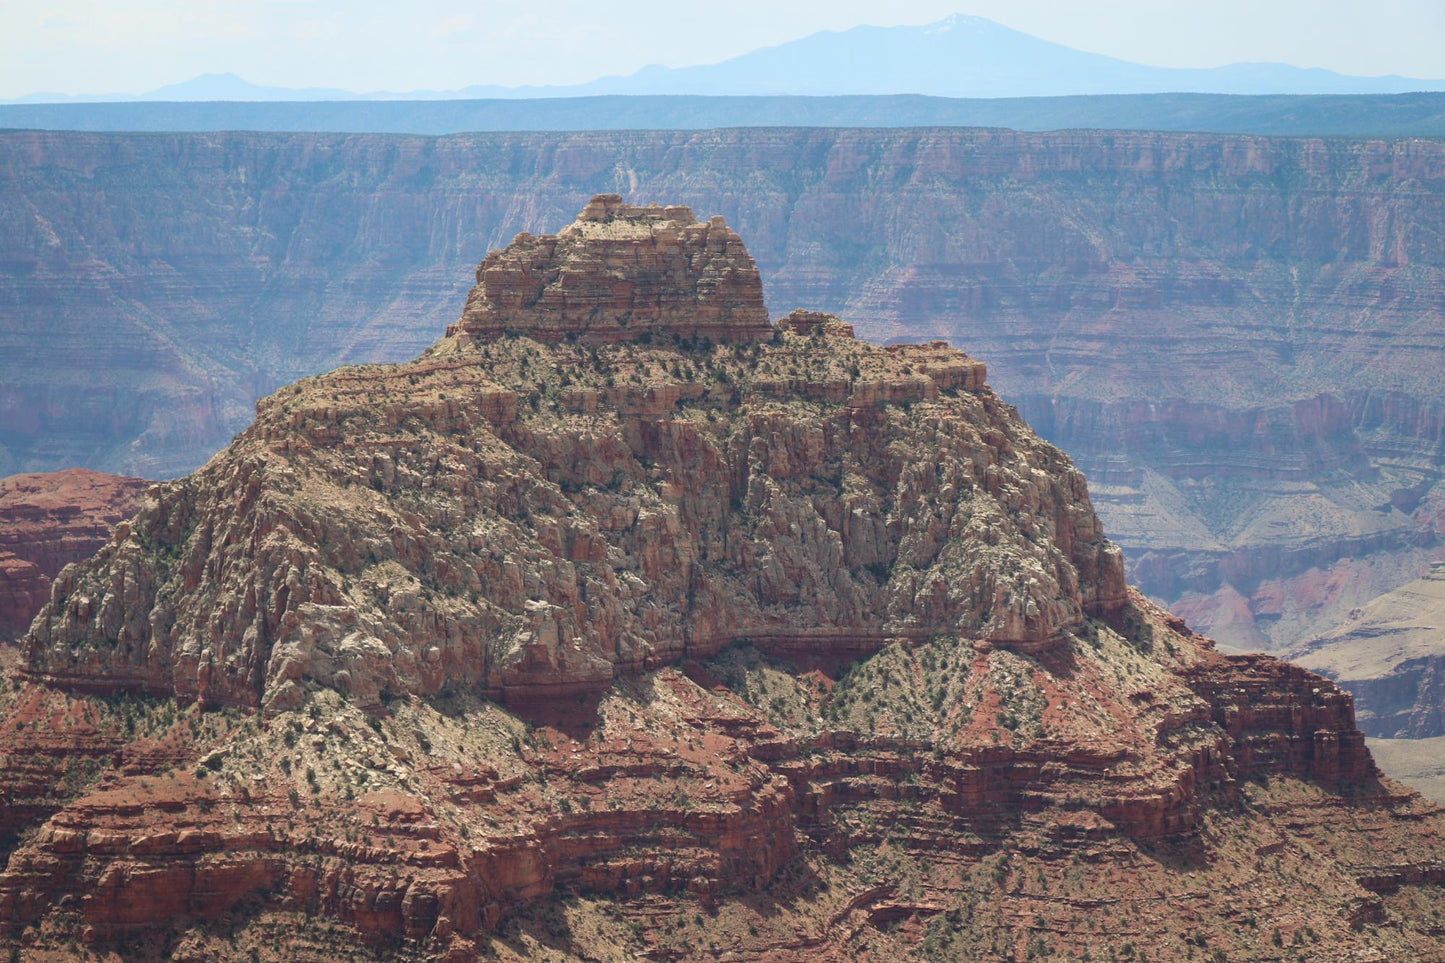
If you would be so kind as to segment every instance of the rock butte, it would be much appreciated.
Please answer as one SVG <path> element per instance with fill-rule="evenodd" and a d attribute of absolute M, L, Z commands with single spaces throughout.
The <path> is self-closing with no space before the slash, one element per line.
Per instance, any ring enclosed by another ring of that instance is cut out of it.
<path fill-rule="evenodd" d="M 763 302 L 761 279 L 740 238 L 718 216 L 702 224 L 688 207 L 624 206 L 620 194 L 598 195 L 570 226 L 555 235 L 520 234 L 506 250 L 491 252 L 477 270 L 477 284 L 470 294 L 461 321 L 447 333 L 485 340 L 506 334 L 521 334 L 546 343 L 579 338 L 586 343 L 629 341 L 664 334 L 732 341 L 765 340 L 774 333 Z"/>
<path fill-rule="evenodd" d="M 558 236 L 525 237 L 485 261 L 461 322 L 410 364 L 345 368 L 262 399 L 255 424 L 193 476 L 158 486 L 94 559 L 61 572 L 0 698 L 0 939 L 41 954 L 82 942 L 127 953 L 197 959 L 297 952 L 314 958 L 708 956 L 766 959 L 1079 957 L 1115 945 L 1161 960 L 1206 947 L 1239 957 L 1323 952 L 1437 960 L 1445 822 L 1438 808 L 1378 775 L 1354 722 L 1350 696 L 1316 675 L 1266 657 L 1228 657 L 1124 585 L 1120 553 L 1102 534 L 1081 474 L 986 387 L 984 366 L 942 343 L 876 347 L 834 316 L 801 310 L 767 325 L 750 259 L 727 227 L 678 208 L 635 208 L 603 195 Z"/>
<path fill-rule="evenodd" d="M 617 674 L 687 657 L 704 658 L 741 639 L 858 656 L 894 640 L 960 633 L 1035 654 L 1057 646 L 1088 617 L 1109 617 L 1126 599 L 1121 557 L 1088 509 L 1083 479 L 1057 451 L 1033 438 L 984 388 L 984 366 L 941 343 L 880 348 L 858 342 L 837 318 L 798 311 L 784 322 L 776 347 L 751 259 L 719 218 L 700 226 L 686 208 L 635 208 L 603 195 L 558 236 L 524 237 L 484 262 L 465 314 L 448 339 L 413 366 L 343 372 L 272 396 L 227 458 L 163 489 L 90 570 L 68 572 L 28 642 L 26 671 L 39 680 L 107 691 L 122 683 L 215 706 L 297 708 L 311 679 L 373 706 L 385 695 L 430 695 L 461 682 L 511 704 L 609 687 Z M 918 402 L 938 405 L 934 419 L 895 418 Z M 980 426 L 994 418 L 1011 422 L 1006 432 Z"/>

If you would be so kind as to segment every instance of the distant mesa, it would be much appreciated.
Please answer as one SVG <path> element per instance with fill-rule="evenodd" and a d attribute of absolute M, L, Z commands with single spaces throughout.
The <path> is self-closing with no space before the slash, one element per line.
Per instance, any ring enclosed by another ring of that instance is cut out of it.
<path fill-rule="evenodd" d="M 596 195 L 573 223 L 555 235 L 520 234 L 508 249 L 491 252 L 477 269 L 477 284 L 471 291 L 462 318 L 448 333 L 485 341 L 506 335 L 525 335 L 546 343 L 576 338 L 592 344 L 644 340 L 661 335 L 735 342 L 766 340 L 772 336 L 759 273 L 740 238 L 719 215 L 701 223 L 688 206 L 631 206 L 615 193 Z"/>

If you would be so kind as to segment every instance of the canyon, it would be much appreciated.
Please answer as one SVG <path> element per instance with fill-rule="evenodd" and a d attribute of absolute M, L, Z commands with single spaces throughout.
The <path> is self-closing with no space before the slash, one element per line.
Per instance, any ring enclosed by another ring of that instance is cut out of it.
<path fill-rule="evenodd" d="M 723 218 L 697 219 L 686 206 L 634 207 L 615 194 L 592 197 L 557 234 L 527 233 L 487 257 L 445 335 L 407 363 L 349 365 L 272 392 L 233 441 L 192 475 L 155 485 L 93 558 L 63 569 L 0 687 L 0 944 L 18 955 L 121 954 L 128 958 L 574 959 L 673 958 L 790 959 L 1125 958 L 1307 959 L 1322 953 L 1439 961 L 1445 874 L 1445 810 L 1378 773 L 1344 689 L 1269 655 L 1228 655 L 1126 584 L 1124 554 L 1105 536 L 1082 473 L 992 390 L 985 364 L 939 340 L 877 346 L 831 311 L 761 314 L 763 273 Z"/>
<path fill-rule="evenodd" d="M 195 468 L 252 419 L 254 400 L 281 384 L 343 363 L 404 360 L 424 348 L 453 318 L 478 253 L 569 217 L 599 190 L 642 200 L 662 196 L 722 214 L 748 238 L 775 313 L 800 304 L 844 315 L 870 340 L 947 338 L 989 362 L 998 391 L 1081 465 L 1136 584 L 1235 648 L 1279 649 L 1330 629 L 1351 609 L 1422 574 L 1438 555 L 1445 501 L 1440 484 L 1445 403 L 1440 391 L 1444 150 L 1437 141 L 1323 139 L 1095 131 L 1041 133 L 937 128 L 910 130 L 795 129 L 406 136 L 242 134 L 146 135 L 22 132 L 0 133 L 1 473 L 76 465 L 160 478 Z"/>

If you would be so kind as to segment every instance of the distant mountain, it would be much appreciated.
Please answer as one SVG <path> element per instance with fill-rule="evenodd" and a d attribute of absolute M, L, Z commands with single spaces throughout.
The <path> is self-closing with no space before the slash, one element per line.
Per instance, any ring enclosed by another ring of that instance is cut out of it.
<path fill-rule="evenodd" d="M 928 26 L 858 27 L 841 32 L 823 31 L 789 43 L 761 49 L 716 64 L 676 69 L 652 65 L 626 77 L 606 78 L 579 87 L 577 93 L 656 93 L 725 95 L 808 94 L 813 95 L 910 93 L 946 97 L 1005 97 L 1182 92 L 1243 94 L 1390 93 L 1445 89 L 1445 81 L 1425 81 L 1395 76 L 1367 78 L 1271 63 L 1245 63 L 1205 69 L 1181 69 L 1141 65 L 1048 42 L 980 17 L 956 15 Z"/>
<path fill-rule="evenodd" d="M 139 95 L 80 95 L 34 94 L 11 103 L 123 101 L 279 101 L 505 99 L 601 95 L 671 95 L 734 96 L 811 95 L 815 96 L 912 94 L 954 98 L 980 98 L 1185 92 L 1229 94 L 1379 94 L 1445 90 L 1445 81 L 1394 76 L 1360 77 L 1278 63 L 1237 63 L 1214 68 L 1188 69 L 1150 66 L 1077 50 L 1022 33 L 981 17 L 956 15 L 926 26 L 861 26 L 843 31 L 824 31 L 784 44 L 759 49 L 716 64 L 676 68 L 653 64 L 629 75 L 606 77 L 579 85 L 513 87 L 478 85 L 452 91 L 356 92 L 327 88 L 295 89 L 254 85 L 230 73 L 208 74 Z"/>
<path fill-rule="evenodd" d="M 137 99 L 151 101 L 324 101 L 367 99 L 351 91 L 329 88 L 308 88 L 300 89 L 255 85 L 232 73 L 212 73 L 198 76 L 188 81 L 161 87 Z"/>

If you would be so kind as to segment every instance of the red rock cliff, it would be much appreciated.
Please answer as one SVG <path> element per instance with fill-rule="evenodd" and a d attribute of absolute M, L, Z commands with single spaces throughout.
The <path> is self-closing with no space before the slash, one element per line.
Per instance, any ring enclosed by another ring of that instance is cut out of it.
<path fill-rule="evenodd" d="M 65 565 L 87 558 L 107 541 L 115 524 L 140 507 L 149 481 L 107 475 L 83 469 L 73 469 L 55 473 L 18 475 L 0 479 L 0 642 L 20 637 L 49 596 L 51 582 Z"/>

